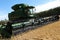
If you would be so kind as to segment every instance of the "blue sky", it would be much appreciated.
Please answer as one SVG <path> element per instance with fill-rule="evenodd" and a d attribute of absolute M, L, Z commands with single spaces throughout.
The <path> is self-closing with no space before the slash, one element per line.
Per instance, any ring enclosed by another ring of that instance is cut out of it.
<path fill-rule="evenodd" d="M 24 3 L 32 6 L 35 6 L 36 9 L 36 12 L 40 12 L 41 11 L 47 10 L 55 7 L 60 6 L 60 0 L 0 0 L 0 20 L 8 19 L 8 13 L 10 13 L 12 11 L 11 6 L 15 5 L 16 4 Z M 55 3 L 57 3 L 56 5 Z M 51 4 L 53 4 L 53 6 Z M 55 4 L 55 5 L 54 4 Z"/>

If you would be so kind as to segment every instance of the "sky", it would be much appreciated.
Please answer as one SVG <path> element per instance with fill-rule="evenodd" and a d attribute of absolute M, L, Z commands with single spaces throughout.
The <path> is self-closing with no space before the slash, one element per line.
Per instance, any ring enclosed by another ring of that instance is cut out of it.
<path fill-rule="evenodd" d="M 0 0 L 0 20 L 8 19 L 8 13 L 12 12 L 12 11 L 11 7 L 16 4 L 20 4 L 23 3 L 31 6 L 35 6 L 35 10 L 36 8 L 35 12 L 39 12 L 51 9 L 52 8 L 59 7 L 60 5 L 60 0 Z"/>

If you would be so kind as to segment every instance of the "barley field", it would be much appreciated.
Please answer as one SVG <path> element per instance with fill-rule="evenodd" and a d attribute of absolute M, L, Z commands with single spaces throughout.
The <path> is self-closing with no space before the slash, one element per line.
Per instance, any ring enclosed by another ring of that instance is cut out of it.
<path fill-rule="evenodd" d="M 28 31 L 29 32 L 24 32 L 24 33 L 16 35 L 17 36 L 12 36 L 10 40 L 60 40 L 60 21 L 56 21 L 56 22 L 45 25 L 36 29 Z"/>

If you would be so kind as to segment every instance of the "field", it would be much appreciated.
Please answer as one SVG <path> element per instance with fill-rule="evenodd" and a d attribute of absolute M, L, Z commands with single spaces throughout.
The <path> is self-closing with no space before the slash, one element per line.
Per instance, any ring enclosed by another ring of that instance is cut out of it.
<path fill-rule="evenodd" d="M 58 21 L 53 23 L 52 23 L 41 27 L 33 30 L 31 30 L 28 32 L 22 33 L 24 34 L 19 34 L 15 36 L 13 36 L 12 35 L 11 40 L 60 40 L 60 21 Z"/>

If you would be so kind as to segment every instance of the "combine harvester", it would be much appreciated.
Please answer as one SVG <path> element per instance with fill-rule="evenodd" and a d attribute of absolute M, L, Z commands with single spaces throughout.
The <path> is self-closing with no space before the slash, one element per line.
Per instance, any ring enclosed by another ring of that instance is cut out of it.
<path fill-rule="evenodd" d="M 30 27 L 32 30 L 33 26 L 35 26 L 41 25 L 51 22 L 58 20 L 59 20 L 60 11 L 60 7 L 55 8 L 47 11 L 45 11 L 38 13 L 35 14 L 33 8 L 35 7 L 24 4 L 17 4 L 13 6 L 12 7 L 13 11 L 12 12 L 8 14 L 9 21 L 13 23 L 12 26 L 13 26 L 13 30 L 24 29 L 22 30 L 27 29 Z M 5 28 L 0 28 L 2 29 L 6 28 L 4 27 Z M 1 31 L 2 31 L 2 30 L 1 29 Z"/>
<path fill-rule="evenodd" d="M 8 14 L 8 16 L 9 20 L 13 22 L 13 25 L 12 25 L 14 29 L 12 30 L 24 29 L 22 30 L 27 29 L 29 30 L 30 28 L 33 29 L 33 25 L 35 27 L 39 25 L 43 25 L 48 23 L 51 22 L 59 20 L 59 18 L 60 12 L 59 14 L 60 10 L 59 12 L 60 8 L 60 7 L 59 7 L 52 9 L 51 9 L 47 11 L 45 11 L 38 13 L 35 14 L 33 8 L 35 8 L 35 7 L 24 4 L 17 4 L 13 6 L 12 7 L 12 8 L 14 11 Z M 31 9 L 32 9 L 32 10 L 31 11 Z"/>
<path fill-rule="evenodd" d="M 34 7 L 33 6 L 30 6 L 25 4 L 16 4 L 16 5 L 12 6 L 13 12 L 12 12 L 8 14 L 9 21 L 12 21 L 14 25 L 12 26 L 17 25 L 18 27 L 15 27 L 16 29 L 20 27 L 18 25 L 20 25 L 21 24 L 21 28 L 24 28 L 22 27 L 24 25 L 24 26 L 37 25 L 37 24 L 42 24 L 46 22 L 55 21 L 55 20 L 59 20 L 59 15 L 60 15 L 59 10 L 60 10 L 60 7 L 55 8 L 47 11 L 44 11 L 39 13 L 36 13 L 37 14 L 33 13 L 34 10 L 33 9 Z M 55 11 L 57 11 L 55 12 Z M 31 10 L 32 9 L 32 10 Z"/>

